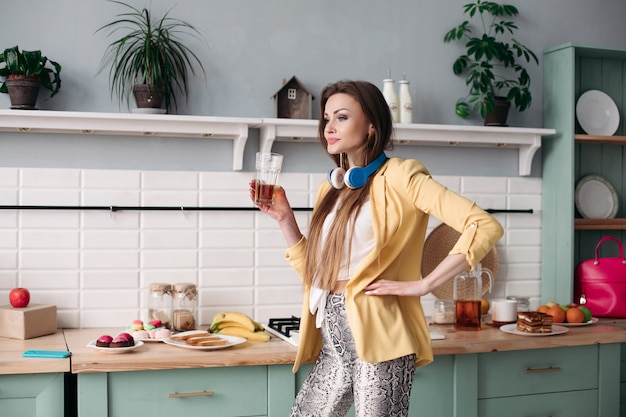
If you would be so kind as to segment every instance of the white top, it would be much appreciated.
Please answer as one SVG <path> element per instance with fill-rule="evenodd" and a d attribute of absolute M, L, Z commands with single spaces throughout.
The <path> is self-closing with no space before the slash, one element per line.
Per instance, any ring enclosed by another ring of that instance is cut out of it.
<path fill-rule="evenodd" d="M 346 240 L 343 246 L 343 254 L 340 266 L 338 281 L 350 280 L 364 258 L 375 248 L 375 241 L 370 203 L 369 198 L 363 205 L 358 216 L 355 221 L 352 239 L 352 245 L 350 253 L 348 253 L 349 246 L 350 230 L 353 227 L 350 221 L 347 227 Z M 313 286 L 310 292 L 310 312 L 316 315 L 316 326 L 320 328 L 324 318 L 324 312 L 327 298 L 329 291 Z M 324 222 L 322 232 L 322 242 L 324 242 L 327 236 L 331 226 L 336 216 L 336 206 L 327 217 Z"/>

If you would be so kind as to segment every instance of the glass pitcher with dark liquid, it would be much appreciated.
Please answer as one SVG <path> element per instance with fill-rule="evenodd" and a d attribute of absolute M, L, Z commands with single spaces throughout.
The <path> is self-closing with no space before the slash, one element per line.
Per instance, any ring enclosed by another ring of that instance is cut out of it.
<path fill-rule="evenodd" d="M 482 269 L 480 262 L 475 269 L 471 271 L 465 271 L 454 277 L 453 295 L 456 310 L 455 325 L 454 323 L 455 330 L 480 330 L 481 326 L 481 302 L 483 294 L 483 285 L 482 283 L 483 275 L 486 275 L 489 282 L 489 289 L 493 281 L 493 274 L 487 269 Z"/>

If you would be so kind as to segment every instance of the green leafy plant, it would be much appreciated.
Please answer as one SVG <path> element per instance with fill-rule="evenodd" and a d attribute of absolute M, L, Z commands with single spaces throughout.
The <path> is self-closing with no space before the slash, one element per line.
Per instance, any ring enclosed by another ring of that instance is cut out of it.
<path fill-rule="evenodd" d="M 5 81 L 12 75 L 34 77 L 38 78 L 42 87 L 48 89 L 51 93 L 51 98 L 59 92 L 61 85 L 60 73 L 63 67 L 56 62 L 48 59 L 40 50 L 30 51 L 21 51 L 17 45 L 13 47 L 5 49 L 3 53 L 0 57 L 0 76 L 5 78 L 0 87 L 0 93 L 9 93 Z"/>
<path fill-rule="evenodd" d="M 190 72 L 195 75 L 194 62 L 205 73 L 204 66 L 194 52 L 181 41 L 182 36 L 191 36 L 202 40 L 200 32 L 189 23 L 169 16 L 172 8 L 159 18 L 154 19 L 151 12 L 148 8 L 139 9 L 120 1 L 110 0 L 110 1 L 127 7 L 130 11 L 116 15 L 117 19 L 101 27 L 96 31 L 109 30 L 108 37 L 120 30 L 125 34 L 108 45 L 101 62 L 100 71 L 106 63 L 111 62 L 109 76 L 111 83 L 111 95 L 116 94 L 119 99 L 128 103 L 135 84 L 142 84 L 163 89 L 165 97 L 165 106 L 169 110 L 172 104 L 177 107 L 176 92 L 180 92 L 187 98 L 189 92 L 188 81 Z"/>
<path fill-rule="evenodd" d="M 520 14 L 515 6 L 480 0 L 464 5 L 464 14 L 481 21 L 480 32 L 475 34 L 469 20 L 465 21 L 445 34 L 444 42 L 449 43 L 455 41 L 465 42 L 466 53 L 458 57 L 453 64 L 453 74 L 466 76 L 466 84 L 469 88 L 468 95 L 458 100 L 455 106 L 456 115 L 467 119 L 472 112 L 479 112 L 483 118 L 494 109 L 494 97 L 505 97 L 519 112 L 527 110 L 533 101 L 530 89 L 531 80 L 525 68 L 519 61 L 538 63 L 538 59 L 534 52 L 512 37 L 518 27 L 514 22 L 508 19 Z M 469 104 L 473 104 L 472 111 Z"/>

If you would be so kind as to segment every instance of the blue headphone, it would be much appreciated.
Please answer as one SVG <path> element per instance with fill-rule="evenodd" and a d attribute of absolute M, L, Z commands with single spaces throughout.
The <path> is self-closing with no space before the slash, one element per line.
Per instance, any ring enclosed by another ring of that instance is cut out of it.
<path fill-rule="evenodd" d="M 355 167 L 351 168 L 346 171 L 340 167 L 330 170 L 327 176 L 327 179 L 334 189 L 342 189 L 345 185 L 352 189 L 357 189 L 363 187 L 366 183 L 370 175 L 377 171 L 388 159 L 384 152 L 383 152 L 373 161 L 365 167 Z"/>

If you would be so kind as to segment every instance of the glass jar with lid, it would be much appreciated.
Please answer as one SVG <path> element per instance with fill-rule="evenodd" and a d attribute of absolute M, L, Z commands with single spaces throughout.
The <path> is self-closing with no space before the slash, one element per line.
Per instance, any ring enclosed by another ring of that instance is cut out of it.
<path fill-rule="evenodd" d="M 153 283 L 149 285 L 148 304 L 148 311 L 149 321 L 160 321 L 163 327 L 171 329 L 172 323 L 172 286 L 168 283 Z"/>
<path fill-rule="evenodd" d="M 455 302 L 452 300 L 444 300 L 438 299 L 434 301 L 434 307 L 432 315 L 433 322 L 437 324 L 454 324 L 456 315 L 455 314 L 456 307 L 455 306 Z"/>
<path fill-rule="evenodd" d="M 186 331 L 196 329 L 197 315 L 197 294 L 196 285 L 191 283 L 179 283 L 173 285 L 172 297 L 173 299 L 173 310 L 172 314 L 173 320 L 173 331 Z"/>

